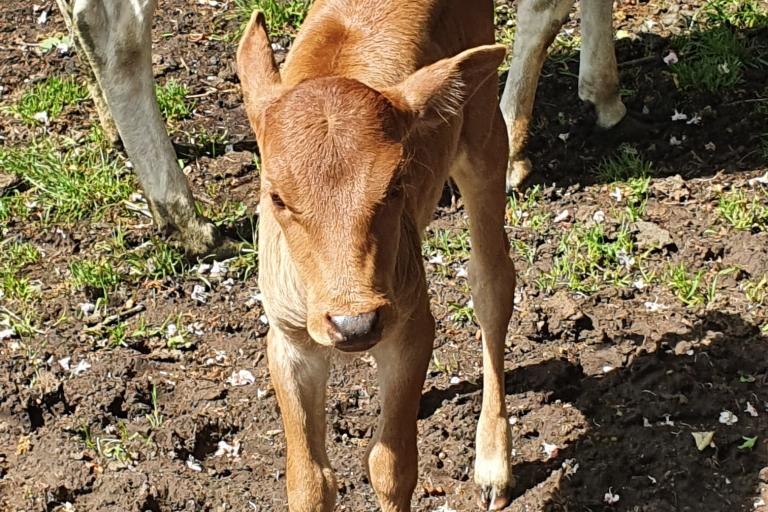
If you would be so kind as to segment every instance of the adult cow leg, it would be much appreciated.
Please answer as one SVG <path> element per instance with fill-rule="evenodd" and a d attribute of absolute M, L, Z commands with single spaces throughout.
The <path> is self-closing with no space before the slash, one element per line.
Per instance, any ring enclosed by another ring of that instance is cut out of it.
<path fill-rule="evenodd" d="M 619 79 L 613 39 L 612 14 L 612 2 L 604 0 L 582 0 L 581 7 L 582 13 L 581 30 L 583 37 L 580 59 L 579 80 L 579 98 L 594 105 L 597 115 L 597 124 L 600 128 L 609 129 L 618 124 L 626 115 L 626 108 L 620 99 L 619 88 Z"/>
<path fill-rule="evenodd" d="M 369 479 L 376 493 L 383 512 L 406 512 L 411 510 L 410 503 L 418 478 L 417 419 L 421 394 L 431 354 L 434 337 L 434 321 L 429 309 L 429 303 L 424 284 L 424 292 L 419 309 L 415 312 L 402 335 L 396 338 L 384 340 L 371 351 L 377 363 L 381 403 L 381 411 L 376 432 L 367 449 L 365 461 Z"/>
<path fill-rule="evenodd" d="M 559 31 L 575 0 L 519 0 L 517 11 L 517 31 L 513 47 L 512 60 L 501 102 L 501 107 L 509 134 L 510 152 L 506 181 L 506 188 L 509 193 L 516 190 L 531 172 L 531 162 L 524 155 L 524 149 L 527 138 L 540 73 L 547 54 L 547 49 Z"/>
<path fill-rule="evenodd" d="M 473 125 L 465 127 L 466 136 L 476 138 L 454 164 L 451 174 L 460 188 L 469 219 L 472 248 L 468 271 L 475 314 L 481 327 L 483 348 L 483 380 L 482 407 L 476 434 L 476 456 L 474 478 L 480 489 L 480 505 L 486 510 L 500 510 L 510 503 L 514 479 L 511 469 L 511 436 L 505 399 L 504 356 L 506 334 L 514 306 L 515 269 L 509 254 L 509 243 L 504 227 L 504 220 L 506 199 L 503 186 L 505 178 L 507 146 L 505 125 L 500 112 L 496 111 L 487 116 L 477 115 L 478 119 L 491 119 L 491 123 L 482 125 L 477 121 Z M 478 98 L 482 93 L 495 95 L 495 89 L 477 93 Z M 484 105 L 483 100 L 478 99 L 478 105 Z"/>
<path fill-rule="evenodd" d="M 129 157 L 133 163 L 157 225 L 163 231 L 178 236 L 185 249 L 193 256 L 210 252 L 219 242 L 215 227 L 197 214 L 193 197 L 185 176 L 179 166 L 155 97 L 151 60 L 151 26 L 156 0 L 74 0 L 72 22 L 83 51 L 92 68 L 98 87 L 102 93 Z"/>

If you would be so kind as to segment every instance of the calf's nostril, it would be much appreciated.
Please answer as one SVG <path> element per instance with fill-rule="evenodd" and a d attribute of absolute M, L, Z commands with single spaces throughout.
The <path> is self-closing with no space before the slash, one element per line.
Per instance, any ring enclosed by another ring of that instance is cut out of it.
<path fill-rule="evenodd" d="M 373 311 L 358 315 L 350 316 L 338 316 L 330 315 L 329 319 L 337 331 L 347 340 L 362 337 L 371 333 L 376 325 L 379 316 L 378 311 Z"/>

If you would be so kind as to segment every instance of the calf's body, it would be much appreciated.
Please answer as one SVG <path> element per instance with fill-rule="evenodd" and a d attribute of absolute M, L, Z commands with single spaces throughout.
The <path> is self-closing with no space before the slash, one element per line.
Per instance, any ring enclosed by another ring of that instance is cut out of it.
<path fill-rule="evenodd" d="M 493 5 L 490 0 L 475 1 L 471 10 L 458 0 L 383 1 L 319 0 L 314 4 L 281 72 L 275 66 L 262 16 L 254 13 L 238 48 L 238 68 L 250 120 L 261 148 L 263 162 L 259 236 L 260 285 L 271 328 L 268 337 L 269 366 L 280 406 L 287 439 L 287 482 L 290 511 L 332 510 L 337 488 L 325 447 L 325 388 L 333 351 L 369 351 L 376 359 L 382 406 L 377 428 L 365 455 L 369 478 L 384 511 L 408 511 L 417 476 L 416 417 L 435 332 L 420 251 L 420 236 L 430 220 L 444 183 L 450 175 L 460 187 L 469 217 L 473 251 L 468 270 L 476 314 L 482 329 L 484 388 L 476 441 L 475 481 L 480 487 L 480 504 L 491 511 L 506 506 L 513 481 L 510 469 L 510 435 L 504 398 L 503 359 L 505 337 L 513 306 L 515 274 L 503 225 L 508 144 L 505 126 L 498 104 L 496 70 L 505 52 L 494 42 Z"/>

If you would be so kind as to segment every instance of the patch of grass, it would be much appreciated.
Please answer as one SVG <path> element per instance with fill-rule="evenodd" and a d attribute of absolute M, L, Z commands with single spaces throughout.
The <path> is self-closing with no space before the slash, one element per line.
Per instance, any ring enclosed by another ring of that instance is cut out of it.
<path fill-rule="evenodd" d="M 750 303 L 756 306 L 761 306 L 768 305 L 768 274 L 764 274 L 759 281 L 748 281 L 743 284 L 743 289 L 747 299 Z"/>
<path fill-rule="evenodd" d="M 241 36 L 254 10 L 263 11 L 269 32 L 272 37 L 293 36 L 304 20 L 311 4 L 311 0 L 235 0 L 233 9 L 234 15 L 240 22 L 240 27 L 233 36 L 237 41 Z"/>
<path fill-rule="evenodd" d="M 140 247 L 125 255 L 125 260 L 130 268 L 130 275 L 152 279 L 163 279 L 180 275 L 187 271 L 189 266 L 183 254 L 173 246 L 161 240 L 155 240 Z"/>
<path fill-rule="evenodd" d="M 21 220 L 27 216 L 28 210 L 24 202 L 24 197 L 20 194 L 16 193 L 12 193 L 4 196 L 0 196 L 0 223 L 4 224 L 15 218 L 16 219 Z"/>
<path fill-rule="evenodd" d="M 158 105 L 163 116 L 167 121 L 171 122 L 189 118 L 195 106 L 195 102 L 188 102 L 187 97 L 189 93 L 188 87 L 184 84 L 174 80 L 170 80 L 161 86 L 156 86 L 156 93 Z"/>
<path fill-rule="evenodd" d="M 727 26 L 722 25 L 691 33 L 680 47 L 680 58 L 679 62 L 671 66 L 676 78 L 677 85 L 683 90 L 703 90 L 714 93 L 729 89 L 741 82 L 745 66 L 750 62 L 750 53 L 743 40 L 733 29 Z"/>
<path fill-rule="evenodd" d="M 631 281 L 633 271 L 638 268 L 634 243 L 627 225 L 623 224 L 612 234 L 607 233 L 603 224 L 576 224 L 565 233 L 559 244 L 551 269 L 538 277 L 537 283 L 540 288 L 549 291 L 561 285 L 582 293 L 593 293 L 606 285 L 615 286 L 628 286 Z"/>
<path fill-rule="evenodd" d="M 34 118 L 37 113 L 46 112 L 49 119 L 56 118 L 66 106 L 76 104 L 88 98 L 88 91 L 86 87 L 74 79 L 54 76 L 34 85 L 31 89 L 24 93 L 18 103 L 10 109 L 29 124 L 40 123 Z"/>
<path fill-rule="evenodd" d="M 157 389 L 154 383 L 151 390 L 151 398 L 152 412 L 145 415 L 146 418 L 150 426 L 153 430 L 157 430 L 162 424 L 164 419 L 159 410 L 157 395 Z"/>
<path fill-rule="evenodd" d="M 108 292 L 114 289 L 121 282 L 122 277 L 118 271 L 109 260 L 102 259 L 98 261 L 81 260 L 72 262 L 69 267 L 71 276 L 70 281 L 75 288 L 83 290 L 88 294 L 103 298 L 108 297 Z"/>
<path fill-rule="evenodd" d="M 38 289 L 30 283 L 29 279 L 20 275 L 21 271 L 28 265 L 38 261 L 40 254 L 36 247 L 30 243 L 16 241 L 11 239 L 0 242 L 0 298 L 27 302 L 37 295 Z"/>
<path fill-rule="evenodd" d="M 667 286 L 675 295 L 679 300 L 689 307 L 695 307 L 710 303 L 714 298 L 714 292 L 716 284 L 716 280 L 707 285 L 704 280 L 705 270 L 700 270 L 693 272 L 689 271 L 683 262 L 668 268 L 664 276 L 664 280 Z"/>
<path fill-rule="evenodd" d="M 508 198 L 507 206 L 505 215 L 507 224 L 514 227 L 527 227 L 531 229 L 535 232 L 543 231 L 549 223 L 551 215 L 540 210 L 539 205 L 542 199 L 542 192 L 540 186 L 536 185 L 524 193 L 522 197 L 517 194 L 514 194 Z"/>
<path fill-rule="evenodd" d="M 650 175 L 652 168 L 652 164 L 642 158 L 642 156 L 636 148 L 628 144 L 622 144 L 617 149 L 613 156 L 605 158 L 597 167 L 595 171 L 599 178 L 605 181 L 612 182 L 623 182 L 632 179 L 645 178 Z"/>
<path fill-rule="evenodd" d="M 747 192 L 741 189 L 734 189 L 720 196 L 717 208 L 718 215 L 737 230 L 758 231 L 765 231 L 768 227 L 768 192 L 758 187 Z"/>
<path fill-rule="evenodd" d="M 768 26 L 768 4 L 759 0 L 711 0 L 703 7 L 702 12 L 707 22 L 717 24 L 729 24 L 741 29 L 759 28 Z"/>
<path fill-rule="evenodd" d="M 648 192 L 650 185 L 650 177 L 643 177 L 639 178 L 633 178 L 628 181 L 629 192 L 627 196 L 627 200 L 626 213 L 629 220 L 634 222 L 642 218 L 647 208 Z"/>
<path fill-rule="evenodd" d="M 448 307 L 452 314 L 452 317 L 455 322 L 462 325 L 468 325 L 473 323 L 474 313 L 473 305 L 470 299 L 470 301 L 466 303 L 449 303 Z"/>
<path fill-rule="evenodd" d="M 118 203 L 127 198 L 134 188 L 131 175 L 115 159 L 109 159 L 106 148 L 96 143 L 79 143 L 70 139 L 56 140 L 49 138 L 23 147 L 6 148 L 0 147 L 0 168 L 19 176 L 28 184 L 31 190 L 25 193 L 23 197 L 34 198 L 31 204 L 41 212 L 44 220 L 61 221 L 72 221 L 91 216 L 97 217 L 108 207 Z M 6 209 L 19 209 L 18 205 L 9 204 Z"/>

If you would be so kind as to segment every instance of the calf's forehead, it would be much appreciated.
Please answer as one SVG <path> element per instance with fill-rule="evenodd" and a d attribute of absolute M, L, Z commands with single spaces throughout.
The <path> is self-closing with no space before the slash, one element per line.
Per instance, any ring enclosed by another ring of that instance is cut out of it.
<path fill-rule="evenodd" d="M 286 186 L 329 186 L 335 188 L 363 188 L 387 186 L 397 168 L 402 152 L 396 112 L 387 99 L 379 93 L 356 81 L 339 78 L 325 78 L 304 82 L 291 89 L 273 103 L 266 111 L 264 145 L 265 170 L 269 181 Z"/>

